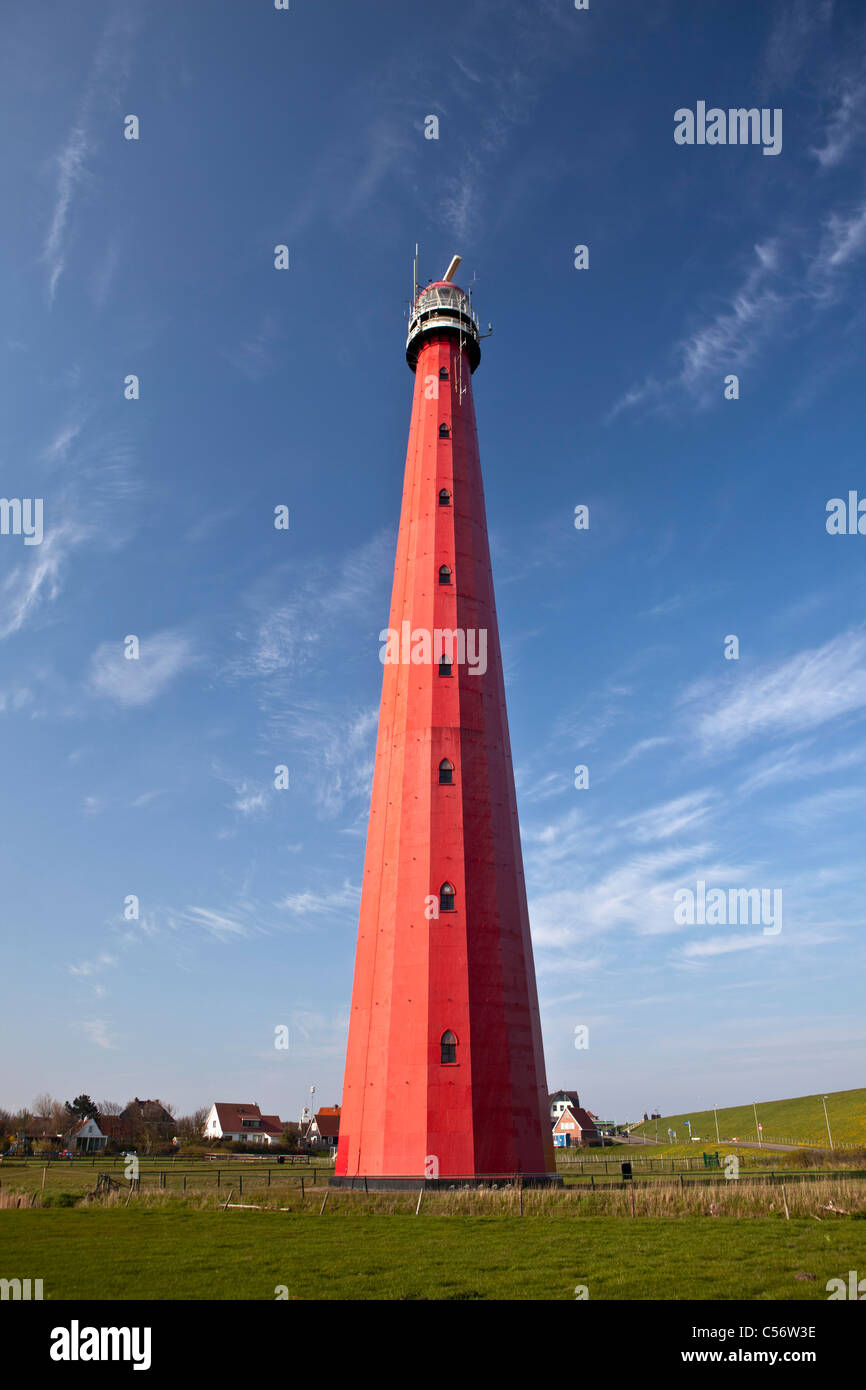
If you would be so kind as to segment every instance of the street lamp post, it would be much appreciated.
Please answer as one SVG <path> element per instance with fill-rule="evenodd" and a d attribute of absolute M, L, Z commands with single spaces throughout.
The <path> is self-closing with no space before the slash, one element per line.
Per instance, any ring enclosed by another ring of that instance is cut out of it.
<path fill-rule="evenodd" d="M 831 1151 L 833 1151 L 834 1146 L 830 1129 L 829 1121 L 826 1104 L 827 1096 L 823 1096 L 822 1099 L 829 1142 Z"/>
<path fill-rule="evenodd" d="M 762 1132 L 758 1122 L 756 1105 L 753 1101 L 753 1107 L 755 1118 L 756 1130 L 759 1146 L 762 1146 Z"/>
<path fill-rule="evenodd" d="M 718 1122 L 717 1111 L 717 1107 L 713 1106 L 713 1110 L 715 1122 L 716 1135 L 717 1143 L 720 1143 L 719 1129 Z"/>

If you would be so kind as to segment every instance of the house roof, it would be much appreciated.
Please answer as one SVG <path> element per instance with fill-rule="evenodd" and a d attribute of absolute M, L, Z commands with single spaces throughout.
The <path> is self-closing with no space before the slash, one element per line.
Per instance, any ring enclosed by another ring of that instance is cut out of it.
<path fill-rule="evenodd" d="M 98 1121 L 102 1131 L 108 1138 L 117 1139 L 126 1138 L 130 1131 L 130 1120 L 124 1116 L 100 1116 Z"/>
<path fill-rule="evenodd" d="M 214 1102 L 220 1129 L 225 1133 L 244 1132 L 243 1120 L 256 1119 L 261 1122 L 255 1127 L 255 1132 L 264 1133 L 281 1134 L 284 1126 L 277 1115 L 263 1116 L 257 1104 L 243 1103 Z M 247 1129 L 253 1128 L 247 1125 Z"/>
<path fill-rule="evenodd" d="M 579 1107 L 579 1097 L 577 1091 L 571 1091 L 561 1090 L 549 1095 L 548 1100 L 550 1106 L 559 1101 L 563 1100 L 567 1100 L 571 1108 Z"/>
<path fill-rule="evenodd" d="M 596 1131 L 596 1126 L 594 1121 L 587 1111 L 581 1107 L 571 1108 L 571 1112 L 582 1131 Z"/>
<path fill-rule="evenodd" d="M 128 1119 L 137 1119 L 162 1124 L 173 1124 L 173 1118 L 159 1099 L 150 1099 L 142 1100 L 135 1096 L 133 1101 L 129 1102 L 122 1113 Z"/>
<path fill-rule="evenodd" d="M 45 1116 L 33 1116 L 24 1131 L 26 1137 L 30 1139 L 50 1137 L 54 1138 L 59 1137 L 60 1132 L 50 1118 Z"/>
<path fill-rule="evenodd" d="M 339 1138 L 340 1107 L 323 1108 L 317 1112 L 314 1118 L 320 1135 L 324 1138 Z"/>
<path fill-rule="evenodd" d="M 91 1124 L 95 1125 L 98 1135 L 105 1137 L 104 1132 L 101 1128 L 99 1120 L 95 1117 L 88 1117 L 88 1118 L 73 1126 L 70 1132 L 73 1138 L 80 1134 Z"/>

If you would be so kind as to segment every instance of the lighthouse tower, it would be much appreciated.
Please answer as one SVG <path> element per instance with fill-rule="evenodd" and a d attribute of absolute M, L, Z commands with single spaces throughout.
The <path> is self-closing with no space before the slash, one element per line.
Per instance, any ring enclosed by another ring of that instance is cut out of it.
<path fill-rule="evenodd" d="M 556 1182 L 554 1158 L 472 390 L 472 376 L 481 358 L 478 325 L 469 297 L 451 281 L 461 258 L 455 256 L 443 279 L 415 294 L 405 355 L 415 378 L 389 628 L 382 636 L 383 684 L 363 883 L 335 1184 L 398 1187 L 401 1180 L 507 1180 L 520 1173 L 526 1182 Z"/>

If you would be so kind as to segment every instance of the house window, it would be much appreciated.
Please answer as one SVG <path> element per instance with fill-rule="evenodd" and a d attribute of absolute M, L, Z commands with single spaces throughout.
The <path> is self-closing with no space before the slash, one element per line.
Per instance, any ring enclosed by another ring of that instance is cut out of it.
<path fill-rule="evenodd" d="M 448 425 L 444 422 L 440 424 L 439 431 L 439 438 L 450 438 L 450 430 Z"/>
<path fill-rule="evenodd" d="M 438 575 L 438 581 L 440 585 L 451 585 L 451 570 L 447 565 L 443 565 L 439 568 Z"/>
<path fill-rule="evenodd" d="M 447 759 L 443 759 L 439 765 L 439 784 L 444 785 L 451 785 L 453 782 L 453 764 Z"/>
<path fill-rule="evenodd" d="M 451 493 L 446 489 L 444 488 L 439 491 L 439 505 L 446 507 L 451 505 Z"/>
<path fill-rule="evenodd" d="M 440 902 L 440 911 L 446 911 L 450 912 L 455 911 L 455 888 L 446 881 L 440 888 L 439 894 Z"/>
<path fill-rule="evenodd" d="M 456 1054 L 457 1050 L 457 1039 L 452 1031 L 446 1030 L 443 1034 L 440 1042 L 441 1054 L 441 1064 L 456 1064 L 457 1058 Z"/>
<path fill-rule="evenodd" d="M 449 375 L 447 367 L 441 367 L 439 371 L 439 376 L 440 380 L 448 380 Z"/>

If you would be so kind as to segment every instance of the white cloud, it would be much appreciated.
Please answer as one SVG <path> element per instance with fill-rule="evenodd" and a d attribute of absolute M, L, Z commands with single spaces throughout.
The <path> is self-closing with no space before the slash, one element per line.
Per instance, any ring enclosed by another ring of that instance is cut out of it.
<path fill-rule="evenodd" d="M 217 913 L 210 909 L 197 906 L 191 906 L 178 915 L 177 921 L 202 928 L 219 940 L 229 937 L 248 936 L 247 926 L 238 919 L 238 915 L 228 916 L 224 913 Z M 174 918 L 171 924 L 176 925 Z"/>
<path fill-rule="evenodd" d="M 126 707 L 135 707 L 149 703 L 158 697 L 178 675 L 189 667 L 195 659 L 191 643 L 183 635 L 168 630 L 141 639 L 139 660 L 126 660 L 122 641 L 102 643 L 91 658 L 89 680 L 90 692 Z"/>
<path fill-rule="evenodd" d="M 619 828 L 630 831 L 634 839 L 640 842 L 654 841 L 669 838 L 702 823 L 708 816 L 713 793 L 707 790 L 688 794 L 676 799 L 653 807 L 619 821 Z"/>
<path fill-rule="evenodd" d="M 57 598 L 62 588 L 61 577 L 67 560 L 71 552 L 82 543 L 88 534 L 87 530 L 73 521 L 68 520 L 46 531 L 41 544 L 27 548 L 21 561 L 8 574 L 0 587 L 0 639 L 5 638 L 20 630 L 45 602 L 51 602 Z"/>
<path fill-rule="evenodd" d="M 849 78 L 843 87 L 835 110 L 826 128 L 823 147 L 811 150 L 823 169 L 831 169 L 840 164 L 863 133 L 866 113 L 866 84 L 858 74 L 858 78 Z"/>
<path fill-rule="evenodd" d="M 695 711 L 692 725 L 706 752 L 727 752 L 754 738 L 802 732 L 848 714 L 856 714 L 866 709 L 866 632 L 854 628 L 813 649 L 807 649 L 754 675 L 740 675 L 735 686 L 718 698 L 704 683 L 692 688 L 693 695 L 700 698 L 704 707 Z M 689 702 L 690 691 L 683 698 Z"/>
<path fill-rule="evenodd" d="M 108 1034 L 108 1024 L 102 1020 L 92 1020 L 83 1022 L 81 1026 L 92 1043 L 105 1050 L 113 1050 L 116 1046 L 116 1042 Z"/>
<path fill-rule="evenodd" d="M 340 889 L 323 892 L 307 891 L 289 894 L 276 905 L 291 912 L 294 916 L 319 918 L 341 916 L 349 912 L 356 913 L 360 902 L 361 890 L 346 880 Z"/>

